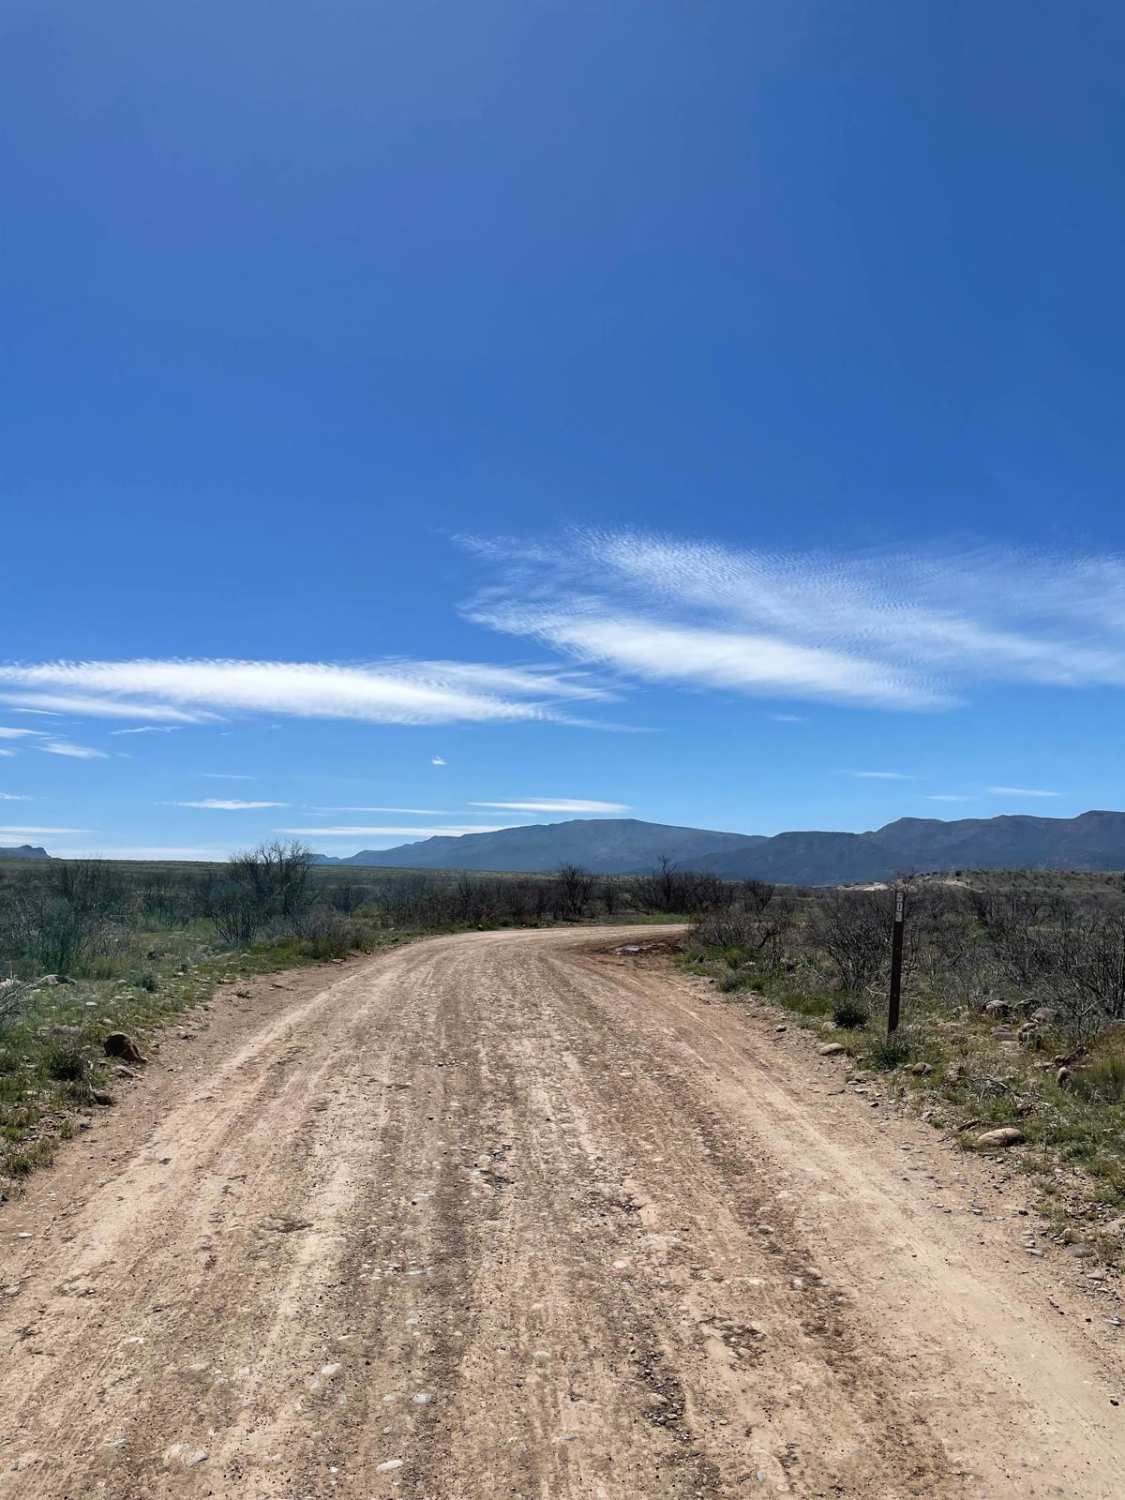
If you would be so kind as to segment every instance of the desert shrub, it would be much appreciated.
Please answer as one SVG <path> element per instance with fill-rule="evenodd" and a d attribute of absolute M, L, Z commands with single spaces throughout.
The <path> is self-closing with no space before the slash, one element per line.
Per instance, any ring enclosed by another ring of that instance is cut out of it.
<path fill-rule="evenodd" d="M 44 1051 L 42 1065 L 43 1071 L 49 1079 L 61 1082 L 80 1082 L 88 1076 L 89 1068 L 88 1058 L 81 1047 L 73 1043 L 61 1041 L 52 1044 Z"/>
<path fill-rule="evenodd" d="M 905 1041 L 894 1037 L 882 1039 L 874 1043 L 866 1054 L 866 1059 L 873 1068 L 885 1071 L 892 1071 L 900 1067 L 908 1061 L 910 1056 L 910 1047 Z"/>
<path fill-rule="evenodd" d="M 316 959 L 344 958 L 354 949 L 362 945 L 363 934 L 357 923 L 327 906 L 318 906 L 302 916 L 291 928 L 298 941 L 303 955 Z"/>
<path fill-rule="evenodd" d="M 710 874 L 678 869 L 675 864 L 666 858 L 662 858 L 657 868 L 650 875 L 639 877 L 635 884 L 638 898 L 644 909 L 665 914 L 692 914 L 710 911 L 727 904 L 730 892 L 722 880 Z"/>
<path fill-rule="evenodd" d="M 889 965 L 892 912 L 885 892 L 839 890 L 826 893 L 819 903 L 813 921 L 812 934 L 814 942 L 828 957 L 836 971 L 840 989 L 849 994 L 857 994 L 869 989 L 882 979 Z"/>
<path fill-rule="evenodd" d="M 82 971 L 99 951 L 104 951 L 111 932 L 102 914 L 93 908 L 72 903 L 69 899 L 42 887 L 34 887 L 7 900 L 0 916 L 0 950 L 9 960 L 22 960 L 26 968 L 64 974 Z"/>
<path fill-rule="evenodd" d="M 251 943 L 262 929 L 268 919 L 268 914 L 262 910 L 254 892 L 239 881 L 234 880 L 213 890 L 211 894 L 209 915 L 221 943 L 231 947 L 245 946 Z"/>
<path fill-rule="evenodd" d="M 564 913 L 571 918 L 581 917 L 585 912 L 593 895 L 594 879 L 588 872 L 573 864 L 566 863 L 560 866 L 556 874 L 556 878 L 560 889 L 560 902 Z"/>
<path fill-rule="evenodd" d="M 247 946 L 275 919 L 300 917 L 312 900 L 312 853 L 299 843 L 284 844 L 276 842 L 232 857 L 228 862 L 222 877 L 208 889 L 208 913 L 221 941 L 230 946 Z"/>
<path fill-rule="evenodd" d="M 1095 1058 L 1087 1064 L 1074 1072 L 1068 1084 L 1069 1092 L 1089 1103 L 1118 1104 L 1125 1102 L 1125 1053 L 1114 1051 Z"/>
<path fill-rule="evenodd" d="M 751 988 L 755 985 L 754 975 L 745 971 L 729 973 L 719 980 L 718 987 L 723 993 L 732 993 Z"/>
<path fill-rule="evenodd" d="M 845 996 L 836 1001 L 832 1008 L 832 1016 L 835 1025 L 842 1029 L 857 1029 L 866 1026 L 869 1019 L 869 1011 L 863 1003 L 851 997 Z"/>

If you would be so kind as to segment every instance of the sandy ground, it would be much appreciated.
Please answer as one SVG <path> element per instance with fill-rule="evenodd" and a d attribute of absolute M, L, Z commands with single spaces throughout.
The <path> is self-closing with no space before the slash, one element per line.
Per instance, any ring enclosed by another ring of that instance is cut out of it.
<path fill-rule="evenodd" d="M 958 1155 L 928 1128 L 843 1089 L 843 1066 L 652 961 L 593 950 L 637 938 L 624 931 L 484 933 L 430 940 L 363 962 L 260 981 L 243 1001 L 225 990 L 184 1039 L 168 1038 L 145 1074 L 0 1215 L 0 1497 L 132 1500 L 177 1496 L 253 1500 L 536 1500 L 754 1496 L 1125 1497 L 1125 1370 L 1106 1300 L 1080 1293 L 1081 1268 L 1029 1256 L 1022 1184 L 1009 1170 Z"/>

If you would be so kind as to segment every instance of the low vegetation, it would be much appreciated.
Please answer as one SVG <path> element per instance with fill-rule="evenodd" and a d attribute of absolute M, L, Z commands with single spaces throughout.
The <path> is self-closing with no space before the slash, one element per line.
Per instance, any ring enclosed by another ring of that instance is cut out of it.
<path fill-rule="evenodd" d="M 1125 1209 L 1125 879 L 1118 875 L 1063 875 L 1044 872 L 960 872 L 956 875 L 907 878 L 902 1023 L 891 1040 L 885 1031 L 893 894 L 885 889 L 728 888 L 729 902 L 700 916 L 685 961 L 731 995 L 764 997 L 843 1047 L 860 1072 L 882 1073 L 892 1089 L 917 1101 L 927 1118 L 969 1145 L 985 1129 L 1016 1126 L 1026 1142 L 1014 1159 L 1036 1172 L 1045 1196 L 1069 1215 L 1088 1219 L 1093 1237 Z M 1117 1244 L 1125 1244 L 1121 1222 L 1114 1229 Z"/>

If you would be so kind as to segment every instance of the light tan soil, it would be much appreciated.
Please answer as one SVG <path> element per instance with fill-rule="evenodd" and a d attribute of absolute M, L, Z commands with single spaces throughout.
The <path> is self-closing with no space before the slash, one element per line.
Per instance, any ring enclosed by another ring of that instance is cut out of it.
<path fill-rule="evenodd" d="M 502 932 L 434 939 L 340 968 L 258 981 L 242 1003 L 226 992 L 191 1038 L 169 1039 L 146 1073 L 0 1219 L 0 1497 L 85 1500 L 212 1496 L 228 1500 L 556 1500 L 687 1500 L 779 1494 L 813 1497 L 1125 1497 L 1125 1367 L 1101 1302 L 1024 1250 L 1023 1188 L 1000 1168 L 956 1155 L 929 1130 L 842 1090 L 843 1068 L 649 960 L 594 951 L 635 939 L 637 928 L 605 932 Z"/>

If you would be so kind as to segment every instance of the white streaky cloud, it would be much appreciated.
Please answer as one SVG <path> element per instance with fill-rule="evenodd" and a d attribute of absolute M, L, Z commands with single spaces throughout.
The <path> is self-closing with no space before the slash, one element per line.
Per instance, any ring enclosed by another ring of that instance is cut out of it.
<path fill-rule="evenodd" d="M 609 696 L 574 673 L 558 669 L 505 668 L 484 664 L 394 660 L 371 664 L 345 665 L 326 663 L 227 660 L 156 660 L 53 662 L 17 666 L 0 664 L 0 700 L 85 714 L 127 717 L 145 721 L 205 722 L 235 712 L 411 725 L 501 721 L 567 721 L 558 704 L 563 701 L 600 699 Z"/>
<path fill-rule="evenodd" d="M 1012 796 L 1029 798 L 1048 799 L 1060 797 L 1062 794 L 1054 790 L 1025 788 L 1006 786 L 993 786 L 988 789 L 991 794 L 1001 796 Z"/>
<path fill-rule="evenodd" d="M 31 796 L 23 794 L 13 794 L 6 792 L 0 792 L 0 801 L 27 801 L 34 800 Z"/>
<path fill-rule="evenodd" d="M 70 835 L 89 833 L 89 829 L 53 826 L 0 826 L 0 837 L 14 837 L 45 836 L 57 834 Z"/>
<path fill-rule="evenodd" d="M 803 716 L 789 713 L 772 713 L 768 716 L 775 722 L 791 724 L 805 722 Z"/>
<path fill-rule="evenodd" d="M 53 755 L 62 757 L 86 760 L 100 758 L 109 758 L 106 752 L 87 746 L 66 741 L 51 740 L 41 743 L 36 741 L 34 748 Z"/>
<path fill-rule="evenodd" d="M 975 800 L 975 794 L 926 794 L 926 800 L 937 802 L 952 803 L 965 802 Z"/>
<path fill-rule="evenodd" d="M 200 775 L 207 779 L 215 779 L 245 781 L 253 781 L 257 779 L 256 776 L 244 773 L 212 773 L 204 772 Z"/>
<path fill-rule="evenodd" d="M 109 731 L 110 735 L 118 736 L 122 735 L 159 734 L 165 734 L 176 732 L 184 726 L 177 724 L 175 725 L 146 725 Z"/>
<path fill-rule="evenodd" d="M 503 576 L 466 611 L 472 619 L 500 630 L 547 642 L 582 662 L 610 667 L 624 677 L 704 688 L 782 695 L 802 699 L 909 709 L 955 707 L 975 682 L 1018 681 L 1068 687 L 1125 686 L 1125 557 L 1031 556 L 998 549 L 897 554 L 776 554 L 632 532 L 580 534 L 549 550 L 499 543 L 473 549 Z"/>
<path fill-rule="evenodd" d="M 392 813 L 413 816 L 438 816 L 447 817 L 456 815 L 455 810 L 440 810 L 409 807 L 364 805 L 346 805 L 342 806 L 317 806 L 309 809 L 319 813 L 364 812 Z"/>
<path fill-rule="evenodd" d="M 17 754 L 15 750 L 0 747 L 0 756 L 7 757 L 13 757 Z"/>
<path fill-rule="evenodd" d="M 781 693 L 872 706 L 925 708 L 947 705 L 948 696 L 930 687 L 917 676 L 886 664 L 825 647 L 804 645 L 764 634 L 692 624 L 670 624 L 652 617 L 580 607 L 577 602 L 568 610 L 505 606 L 477 607 L 471 618 L 509 633 L 533 636 L 575 656 L 648 681 L 775 696 Z"/>
<path fill-rule="evenodd" d="M 0 727 L 0 739 L 22 739 L 26 737 L 42 736 L 44 731 L 10 727 Z"/>
<path fill-rule="evenodd" d="M 30 712 L 28 705 L 50 705 L 50 716 L 68 716 L 140 720 L 153 718 L 172 720 L 181 725 L 211 722 L 217 717 L 212 714 L 194 713 L 168 705 L 153 703 L 133 702 L 90 694 L 15 691 L 0 687 L 0 702 L 13 706 L 17 711 Z M 14 669 L 0 666 L 0 685 L 7 680 Z"/>
<path fill-rule="evenodd" d="M 440 755 L 434 755 L 431 760 L 431 765 L 439 767 L 443 767 L 447 765 L 447 761 Z"/>
<path fill-rule="evenodd" d="M 277 808 L 288 806 L 284 802 L 264 800 L 209 799 L 185 800 L 166 803 L 166 805 L 198 809 L 232 811 L 238 811 Z"/>
<path fill-rule="evenodd" d="M 497 825 L 493 826 L 465 825 L 421 827 L 415 826 L 393 826 L 366 826 L 284 827 L 274 831 L 287 835 L 313 838 L 330 837 L 352 837 L 363 836 L 396 837 L 406 840 L 416 840 L 434 837 L 458 837 L 469 834 L 498 832 L 507 827 L 525 825 Z"/>
<path fill-rule="evenodd" d="M 900 781 L 914 779 L 906 773 L 891 771 L 861 770 L 859 771 L 850 771 L 843 773 L 855 778 L 862 779 Z"/>
<path fill-rule="evenodd" d="M 229 849 L 188 846 L 132 846 L 106 847 L 83 846 L 56 848 L 52 847 L 52 851 L 57 858 L 133 861 L 181 861 L 218 863 L 227 861 L 233 851 Z"/>
<path fill-rule="evenodd" d="M 470 801 L 470 807 L 506 811 L 529 812 L 558 812 L 612 814 L 631 811 L 628 805 L 612 802 L 576 799 L 541 798 L 527 801 Z"/>

